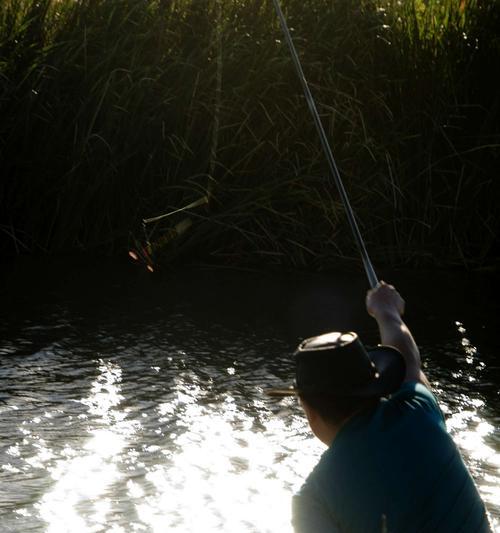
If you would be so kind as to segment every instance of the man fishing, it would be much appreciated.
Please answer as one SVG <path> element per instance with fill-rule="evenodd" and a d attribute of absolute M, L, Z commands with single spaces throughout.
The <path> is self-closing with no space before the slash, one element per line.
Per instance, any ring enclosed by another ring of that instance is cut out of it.
<path fill-rule="evenodd" d="M 450 532 L 482 533 L 491 531 L 484 506 L 476 487 L 451 437 L 446 430 L 444 418 L 422 370 L 418 347 L 403 320 L 404 301 L 394 287 L 378 281 L 362 238 L 284 16 L 278 0 L 273 1 L 293 62 L 324 151 L 331 175 L 337 187 L 371 287 L 366 300 L 367 311 L 378 323 L 382 345 L 367 351 L 355 333 L 332 333 L 305 340 L 296 351 L 296 386 L 290 389 L 269 391 L 278 396 L 297 395 L 313 432 L 328 448 L 293 501 L 293 523 L 296 533 L 372 533 Z"/>
<path fill-rule="evenodd" d="M 382 282 L 367 293 L 366 306 L 368 313 L 377 321 L 382 345 L 367 351 L 355 333 L 331 333 L 308 339 L 301 343 L 296 353 L 296 382 L 294 388 L 268 391 L 272 396 L 297 395 L 312 431 L 328 448 L 293 500 L 293 525 L 296 533 L 371 532 L 403 533 L 420 532 L 453 532 L 482 533 L 491 531 L 484 504 L 451 436 L 447 433 L 443 416 L 422 370 L 419 350 L 409 330 L 402 319 L 405 303 L 395 288 Z"/>

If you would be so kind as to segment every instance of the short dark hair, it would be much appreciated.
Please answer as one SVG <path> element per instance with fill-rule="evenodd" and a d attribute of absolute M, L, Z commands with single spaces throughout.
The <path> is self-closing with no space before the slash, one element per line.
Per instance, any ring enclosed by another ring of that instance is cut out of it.
<path fill-rule="evenodd" d="M 380 401 L 380 397 L 345 397 L 322 394 L 304 394 L 299 394 L 300 399 L 313 409 L 326 421 L 338 425 L 346 420 L 351 416 L 357 412 L 376 407 Z"/>

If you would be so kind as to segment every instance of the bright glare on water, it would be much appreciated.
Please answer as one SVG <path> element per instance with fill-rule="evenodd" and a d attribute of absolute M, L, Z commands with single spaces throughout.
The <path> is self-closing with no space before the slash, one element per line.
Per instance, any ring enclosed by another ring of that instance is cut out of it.
<path fill-rule="evenodd" d="M 72 353 L 69 338 L 30 356 L 4 357 L 0 369 L 5 385 L 0 409 L 3 449 L 1 479 L 3 490 L 0 504 L 3 526 L 8 531 L 86 532 L 93 531 L 205 531 L 289 531 L 290 497 L 321 452 L 321 446 L 309 437 L 304 421 L 293 402 L 270 406 L 262 393 L 263 380 L 269 380 L 265 363 L 256 371 L 256 353 L 246 353 L 250 359 L 237 362 L 244 350 L 242 339 L 225 353 L 212 355 L 201 346 L 203 334 L 192 331 L 183 349 L 172 346 L 157 328 L 139 338 L 130 338 L 117 350 L 106 348 L 107 353 Z M 268 357 L 279 347 L 278 341 L 261 341 Z M 185 323 L 184 317 L 176 316 L 174 320 Z M 256 347 L 254 338 L 247 341 Z"/>
<path fill-rule="evenodd" d="M 123 324 L 121 316 L 107 316 L 88 323 L 60 306 L 55 314 L 46 316 L 42 325 L 26 320 L 0 343 L 0 438 L 0 531 L 61 533 L 98 532 L 290 532 L 290 500 L 324 449 L 310 434 L 304 418 L 294 399 L 278 401 L 267 399 L 262 392 L 267 385 L 284 385 L 291 374 L 289 345 L 265 328 L 259 332 L 193 322 L 187 313 L 162 314 L 137 325 Z M 497 527 L 500 531 L 500 428 L 498 406 L 493 406 L 491 390 L 482 388 L 490 371 L 462 322 L 456 322 L 456 336 L 444 345 L 422 346 L 428 374 L 445 413 L 449 429 L 461 450 Z M 37 350 L 29 349 L 37 336 L 44 340 Z"/>

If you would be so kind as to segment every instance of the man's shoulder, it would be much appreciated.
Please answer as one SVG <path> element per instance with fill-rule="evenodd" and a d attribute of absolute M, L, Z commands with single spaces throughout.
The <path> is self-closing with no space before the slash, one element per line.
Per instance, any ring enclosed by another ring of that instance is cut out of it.
<path fill-rule="evenodd" d="M 408 395 L 420 395 L 429 396 L 433 398 L 435 397 L 430 390 L 422 383 L 419 381 L 414 380 L 410 380 L 402 383 L 400 387 L 392 396 L 407 394 Z"/>
<path fill-rule="evenodd" d="M 445 433 L 444 419 L 435 396 L 420 382 L 406 382 L 390 397 L 382 400 L 375 409 L 357 414 L 342 427 L 330 447 L 324 452 L 306 480 L 300 492 L 311 494 L 325 494 L 341 496 L 347 486 L 357 483 L 358 478 L 366 479 L 373 470 L 373 463 L 381 455 L 378 450 L 392 448 L 396 442 L 404 444 L 404 449 L 411 449 L 415 435 Z"/>
<path fill-rule="evenodd" d="M 381 406 L 401 405 L 413 409 L 420 409 L 429 410 L 433 412 L 437 412 L 442 417 L 441 411 L 437 400 L 433 393 L 423 384 L 417 381 L 407 381 L 402 384 L 401 387 L 388 398 L 381 402 Z"/>

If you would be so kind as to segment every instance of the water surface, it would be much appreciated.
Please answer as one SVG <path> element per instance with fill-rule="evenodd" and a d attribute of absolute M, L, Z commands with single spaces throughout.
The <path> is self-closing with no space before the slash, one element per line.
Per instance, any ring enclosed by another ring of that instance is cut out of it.
<path fill-rule="evenodd" d="M 198 271 L 184 273 L 166 272 L 154 278 L 111 261 L 104 265 L 56 262 L 45 267 L 28 264 L 5 272 L 0 347 L 0 520 L 2 531 L 45 532 L 158 531 L 193 532 L 290 532 L 290 498 L 323 452 L 323 446 L 311 436 L 295 400 L 267 400 L 261 390 L 267 386 L 287 384 L 291 376 L 291 351 L 300 338 L 333 328 L 358 330 L 368 342 L 376 342 L 376 329 L 363 310 L 364 279 L 359 274 L 320 276 Z M 478 279 L 459 279 L 460 293 L 456 294 L 457 280 L 446 275 L 439 294 L 429 287 L 426 276 L 413 273 L 388 273 L 407 296 L 410 323 L 421 347 L 427 372 L 447 418 L 448 428 L 459 446 L 499 531 L 500 509 L 500 372 L 496 354 L 496 316 Z"/>

